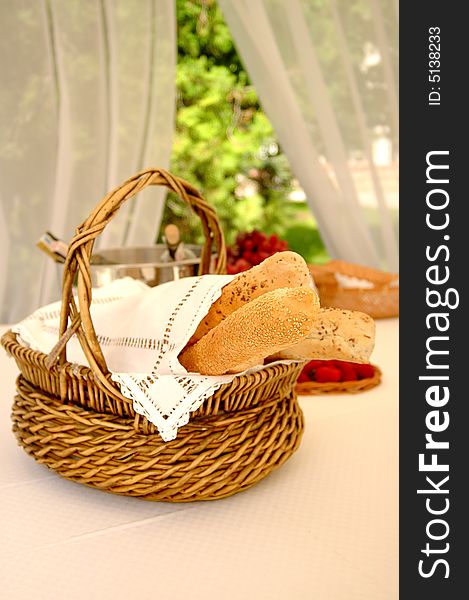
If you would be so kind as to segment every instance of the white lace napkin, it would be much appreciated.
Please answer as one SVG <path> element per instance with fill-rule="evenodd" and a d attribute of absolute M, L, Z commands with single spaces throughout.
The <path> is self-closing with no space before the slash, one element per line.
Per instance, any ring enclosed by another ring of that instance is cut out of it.
<path fill-rule="evenodd" d="M 169 441 L 176 438 L 178 428 L 188 423 L 191 412 L 195 410 L 223 384 L 231 381 L 236 375 L 217 376 L 189 375 L 176 358 L 184 347 L 213 302 L 220 296 L 222 287 L 232 280 L 233 276 L 217 275 L 206 275 L 202 277 L 185 278 L 151 288 L 141 282 L 128 278 L 117 280 L 106 286 L 94 289 L 91 313 L 96 333 L 113 380 L 119 384 L 122 394 L 132 400 L 135 411 L 144 416 L 156 426 L 163 440 Z M 48 354 L 58 340 L 59 329 L 60 301 L 41 308 L 11 329 L 19 335 L 21 342 L 34 349 Z M 67 344 L 67 361 L 79 364 L 88 364 L 77 339 L 74 335 Z"/>
<path fill-rule="evenodd" d="M 375 287 L 374 283 L 368 280 L 350 276 L 344 275 L 340 273 L 335 273 L 335 277 L 340 286 L 344 288 L 352 288 L 371 289 Z M 399 287 L 399 279 L 390 281 L 389 287 Z"/>
<path fill-rule="evenodd" d="M 335 277 L 340 286 L 344 288 L 353 288 L 370 289 L 374 287 L 374 285 L 372 282 L 365 279 L 360 279 L 356 277 L 349 276 L 338 273 L 335 273 Z"/>

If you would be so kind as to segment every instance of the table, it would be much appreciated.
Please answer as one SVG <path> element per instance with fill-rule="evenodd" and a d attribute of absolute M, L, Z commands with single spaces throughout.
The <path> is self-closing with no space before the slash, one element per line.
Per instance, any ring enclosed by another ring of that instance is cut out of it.
<path fill-rule="evenodd" d="M 306 429 L 300 449 L 284 466 L 251 489 L 224 500 L 187 504 L 164 504 L 111 495 L 64 480 L 26 455 L 17 445 L 11 432 L 9 415 L 17 370 L 14 361 L 0 351 L 1 398 L 0 419 L 0 525 L 1 529 L 0 566 L 1 596 L 6 600 L 184 599 L 327 600 L 395 600 L 398 596 L 398 320 L 377 321 L 377 341 L 373 361 L 383 369 L 383 384 L 360 395 L 301 397 L 300 402 L 305 415 Z"/>

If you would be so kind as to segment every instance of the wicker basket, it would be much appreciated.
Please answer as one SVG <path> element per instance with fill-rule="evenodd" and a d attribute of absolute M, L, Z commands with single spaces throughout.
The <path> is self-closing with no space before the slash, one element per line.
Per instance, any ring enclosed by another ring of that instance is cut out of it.
<path fill-rule="evenodd" d="M 314 381 L 312 381 L 297 383 L 295 388 L 298 395 L 309 395 L 334 394 L 345 394 L 343 393 L 353 394 L 366 391 L 375 387 L 381 382 L 382 374 L 380 368 L 373 364 L 374 370 L 374 377 L 366 378 L 360 380 L 339 382 L 329 382 L 321 383 Z"/>
<path fill-rule="evenodd" d="M 309 265 L 317 287 L 322 307 L 332 307 L 360 311 L 366 313 L 375 319 L 395 317 L 399 316 L 399 286 L 395 284 L 399 281 L 397 275 L 339 260 L 333 260 L 323 265 Z M 373 284 L 373 288 L 347 288 L 340 285 L 336 278 L 336 274 L 367 280 Z"/>
<path fill-rule="evenodd" d="M 189 183 L 159 169 L 152 169 L 138 174 L 107 195 L 77 231 L 70 244 L 64 270 L 59 341 L 49 356 L 22 346 L 11 331 L 2 336 L 2 345 L 15 358 L 20 370 L 12 414 L 14 434 L 27 453 L 68 479 L 113 493 L 135 496 L 149 500 L 180 502 L 223 498 L 250 487 L 287 460 L 298 447 L 303 430 L 303 417 L 293 388 L 303 364 L 271 366 L 255 374 L 237 377 L 229 384 L 224 385 L 193 414 L 188 424 L 180 429 L 174 441 L 164 443 L 152 424 L 134 412 L 131 400 L 123 396 L 111 379 L 90 318 L 91 289 L 90 262 L 94 241 L 124 202 L 148 185 L 163 185 L 176 192 L 200 217 L 206 239 L 200 265 L 200 273 L 208 273 L 213 243 L 218 253 L 215 272 L 224 273 L 226 257 L 223 236 L 215 212 Z M 66 359 L 66 344 L 73 334 L 77 335 L 91 368 L 73 365 Z M 72 287 L 77 275 L 77 298 L 72 297 Z"/>

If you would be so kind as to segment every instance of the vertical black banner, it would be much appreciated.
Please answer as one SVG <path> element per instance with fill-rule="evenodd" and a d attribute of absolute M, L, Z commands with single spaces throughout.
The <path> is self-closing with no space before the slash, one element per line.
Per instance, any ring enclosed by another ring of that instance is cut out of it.
<path fill-rule="evenodd" d="M 423 2 L 401 2 L 400 7 L 400 286 L 401 294 L 400 329 L 400 598 L 451 599 L 465 595 L 469 578 L 467 562 L 467 498 L 464 485 L 467 471 L 469 432 L 468 408 L 469 400 L 469 317 L 466 300 L 469 271 L 469 222 L 466 217 L 469 200 L 466 180 L 469 173 L 469 104 L 465 97 L 468 76 L 469 30 L 463 14 L 468 5 L 463 2 L 427 0 Z"/>

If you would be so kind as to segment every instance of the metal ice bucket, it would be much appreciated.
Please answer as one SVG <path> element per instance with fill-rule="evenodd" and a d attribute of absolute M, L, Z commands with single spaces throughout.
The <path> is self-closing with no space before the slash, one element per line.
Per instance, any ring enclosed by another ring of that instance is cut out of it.
<path fill-rule="evenodd" d="M 96 256 L 91 258 L 91 264 L 92 286 L 97 287 L 105 285 L 115 280 L 128 276 L 141 281 L 152 287 L 170 281 L 197 275 L 202 247 L 197 245 L 185 244 L 185 248 L 195 255 L 183 260 L 173 261 L 164 260 L 167 250 L 165 244 L 158 244 L 153 246 L 141 247 L 127 247 L 99 250 Z"/>

